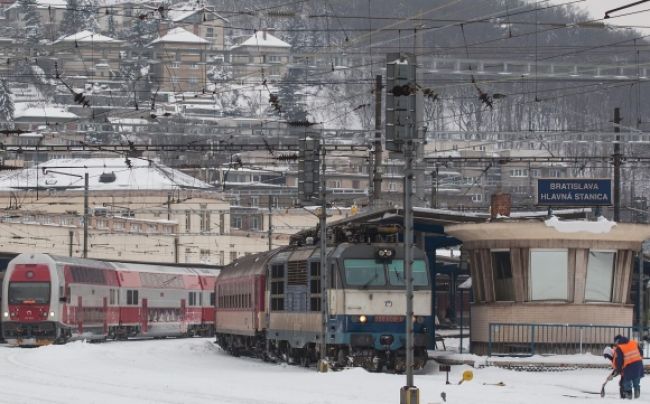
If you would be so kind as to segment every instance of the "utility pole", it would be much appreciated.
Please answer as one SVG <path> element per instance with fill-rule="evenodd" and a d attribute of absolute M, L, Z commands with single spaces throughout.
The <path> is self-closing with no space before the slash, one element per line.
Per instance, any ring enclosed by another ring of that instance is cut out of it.
<path fill-rule="evenodd" d="M 87 172 L 84 175 L 84 211 L 83 242 L 83 258 L 87 258 L 88 250 L 88 231 L 89 209 L 88 203 L 89 181 L 89 176 Z"/>
<path fill-rule="evenodd" d="M 438 197 L 437 193 L 438 189 L 438 166 L 439 165 L 435 164 L 435 167 L 431 174 L 432 178 L 432 182 L 431 203 L 431 208 L 437 208 L 438 206 Z"/>
<path fill-rule="evenodd" d="M 320 197 L 321 211 L 319 216 L 320 244 L 320 269 L 321 291 L 321 304 L 322 322 L 320 348 L 320 360 L 318 368 L 320 372 L 326 372 L 328 368 L 327 363 L 327 347 L 328 319 L 329 315 L 328 310 L 328 284 L 329 280 L 326 256 L 327 252 L 327 240 L 326 217 L 327 213 L 326 194 L 326 182 L 325 178 L 326 168 L 326 153 L 323 136 L 321 136 L 321 151 L 320 149 L 322 171 L 320 177 L 320 188 L 319 193 Z"/>
<path fill-rule="evenodd" d="M 167 196 L 167 219 L 168 221 L 171 220 L 171 206 L 172 196 L 170 191 Z"/>
<path fill-rule="evenodd" d="M 620 147 L 620 125 L 621 121 L 620 110 L 617 106 L 614 111 L 614 132 L 616 133 L 614 147 L 613 163 L 614 165 L 614 221 L 619 223 L 620 219 L 621 188 L 621 163 L 622 157 Z"/>
<path fill-rule="evenodd" d="M 268 197 L 268 230 L 267 234 L 268 240 L 268 249 L 270 252 L 273 248 L 272 239 L 273 232 L 272 227 L 272 197 L 270 194 Z"/>
<path fill-rule="evenodd" d="M 415 120 L 413 124 L 414 136 L 417 141 L 413 146 L 412 154 L 414 152 L 415 166 L 413 174 L 416 183 L 415 192 L 418 206 L 422 206 L 425 200 L 425 194 L 424 190 L 425 186 L 424 171 L 422 164 L 424 156 L 424 147 L 426 134 L 424 129 L 425 127 L 423 117 L 423 91 L 417 91 L 415 95 L 416 100 L 415 107 Z M 414 43 L 416 48 L 413 53 L 416 55 L 423 49 L 423 34 L 418 31 L 418 26 L 414 30 Z M 424 81 L 424 70 L 416 68 L 416 85 L 421 85 Z M 416 60 L 414 56 L 414 64 Z"/>
<path fill-rule="evenodd" d="M 68 243 L 69 255 L 71 258 L 73 255 L 73 245 L 74 233 L 71 229 L 69 232 L 69 239 Z"/>
<path fill-rule="evenodd" d="M 376 206 L 381 197 L 382 179 L 382 145 L 381 140 L 382 136 L 381 132 L 382 102 L 382 75 L 377 75 L 375 83 L 375 128 L 374 151 L 373 174 L 373 184 L 372 205 Z"/>
<path fill-rule="evenodd" d="M 413 169 L 413 143 L 410 139 L 405 145 L 404 157 L 406 165 L 404 179 L 404 266 L 406 290 L 406 385 L 403 389 L 406 397 L 404 404 L 419 403 L 419 393 L 417 387 L 414 386 L 413 373 L 414 356 L 413 337 L 413 289 L 412 266 L 413 224 L 412 211 L 413 203 L 412 199 Z"/>

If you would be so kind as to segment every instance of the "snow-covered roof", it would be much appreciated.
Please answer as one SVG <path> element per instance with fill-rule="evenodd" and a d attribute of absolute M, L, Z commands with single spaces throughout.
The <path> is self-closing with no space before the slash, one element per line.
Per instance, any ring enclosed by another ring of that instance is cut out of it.
<path fill-rule="evenodd" d="M 53 43 L 70 42 L 107 43 L 114 43 L 118 44 L 123 43 L 123 41 L 105 36 L 101 34 L 95 33 L 88 30 L 84 30 L 68 36 L 62 36 Z"/>
<path fill-rule="evenodd" d="M 27 118 L 42 118 L 70 120 L 79 118 L 77 115 L 64 109 L 63 107 L 42 104 L 40 105 L 36 105 L 28 103 L 16 103 L 15 106 L 14 119 Z"/>
<path fill-rule="evenodd" d="M 267 32 L 262 30 L 263 31 L 258 31 L 253 35 L 240 44 L 234 46 L 230 49 L 234 49 L 247 46 L 258 47 L 267 47 L 290 48 L 291 45 L 284 41 Z"/>
<path fill-rule="evenodd" d="M 66 8 L 67 0 L 36 0 L 36 4 L 37 8 L 43 9 L 52 8 L 62 9 Z M 18 8 L 20 6 L 18 1 L 17 1 L 7 8 L 8 9 Z"/>
<path fill-rule="evenodd" d="M 553 228 L 559 232 L 563 233 L 586 232 L 597 234 L 609 233 L 614 226 L 616 226 L 616 222 L 610 221 L 601 216 L 595 221 L 574 220 L 572 221 L 561 221 L 555 216 L 553 216 L 545 221 L 546 226 Z"/>
<path fill-rule="evenodd" d="M 224 21 L 228 21 L 226 19 L 214 11 L 204 7 L 201 7 L 193 9 L 185 9 L 182 7 L 179 9 L 173 10 L 169 10 L 168 17 L 171 21 L 176 22 L 181 22 L 187 18 L 199 12 L 205 12 L 206 14 L 210 14 Z"/>
<path fill-rule="evenodd" d="M 158 43 L 186 43 L 203 44 L 207 44 L 210 42 L 184 29 L 179 27 L 172 29 L 165 35 L 151 42 L 149 45 L 152 45 Z"/>
<path fill-rule="evenodd" d="M 89 173 L 89 191 L 132 190 L 166 190 L 180 188 L 211 188 L 211 185 L 154 161 L 135 158 L 130 158 L 131 169 L 128 167 L 124 158 L 95 158 L 93 159 L 55 159 L 42 163 L 35 167 L 16 171 L 9 175 L 0 179 L 0 191 L 7 191 L 19 189 L 34 189 L 38 184 L 38 188 L 61 189 L 82 189 L 84 185 L 84 174 Z M 113 173 L 115 179 L 110 181 Z"/>

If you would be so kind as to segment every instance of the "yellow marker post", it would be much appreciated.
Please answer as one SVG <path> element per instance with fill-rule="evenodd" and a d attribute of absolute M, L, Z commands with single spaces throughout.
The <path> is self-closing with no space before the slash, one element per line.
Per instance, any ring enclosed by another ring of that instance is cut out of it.
<path fill-rule="evenodd" d="M 467 370 L 463 372 L 462 377 L 458 384 L 460 385 L 461 384 L 465 381 L 471 381 L 473 378 L 473 373 L 471 370 Z"/>

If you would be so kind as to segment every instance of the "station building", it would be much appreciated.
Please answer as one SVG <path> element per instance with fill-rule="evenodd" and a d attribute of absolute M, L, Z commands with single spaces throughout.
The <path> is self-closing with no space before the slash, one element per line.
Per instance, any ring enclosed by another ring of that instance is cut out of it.
<path fill-rule="evenodd" d="M 650 237 L 650 226 L 611 222 L 601 217 L 596 221 L 576 220 L 564 221 L 552 216 L 550 218 L 519 220 L 508 218 L 498 218 L 488 222 L 453 225 L 445 229 L 447 234 L 460 240 L 471 271 L 473 300 L 470 312 L 470 351 L 476 354 L 531 354 L 596 352 L 611 341 L 615 334 L 630 334 L 634 323 L 631 295 L 632 276 L 635 270 L 635 257 L 641 250 L 643 241 Z"/>

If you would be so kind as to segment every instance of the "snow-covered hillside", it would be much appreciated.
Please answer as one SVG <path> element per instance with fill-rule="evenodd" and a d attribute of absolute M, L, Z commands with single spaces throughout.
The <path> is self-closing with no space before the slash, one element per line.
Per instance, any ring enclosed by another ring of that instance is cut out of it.
<path fill-rule="evenodd" d="M 61 346 L 50 346 L 33 349 L 23 349 L 0 346 L 0 403 L 14 404 L 21 403 L 164 403 L 303 404 L 394 404 L 399 402 L 399 390 L 406 380 L 403 375 L 369 373 L 361 369 L 351 369 L 323 374 L 309 369 L 228 356 L 210 339 L 169 339 L 116 342 L 93 344 L 79 342 Z M 590 399 L 603 403 L 619 401 L 616 382 L 608 383 L 606 399 L 588 392 L 598 392 L 608 373 L 608 369 L 590 369 L 543 373 L 518 372 L 491 367 L 473 370 L 475 376 L 472 381 L 457 385 L 466 366 L 454 366 L 450 375 L 451 385 L 445 385 L 445 375 L 431 364 L 426 373 L 415 376 L 415 383 L 421 390 L 421 404 L 442 403 L 441 393 L 445 393 L 447 403 L 517 404 L 568 403 Z M 650 403 L 650 392 L 647 388 L 647 378 L 642 381 L 642 397 L 636 403 Z M 502 381 L 506 386 L 493 385 Z"/>

